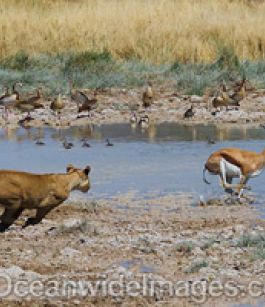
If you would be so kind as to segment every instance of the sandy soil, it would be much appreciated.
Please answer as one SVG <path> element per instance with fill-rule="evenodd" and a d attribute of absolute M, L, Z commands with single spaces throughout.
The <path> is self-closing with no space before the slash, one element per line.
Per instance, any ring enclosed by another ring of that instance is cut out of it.
<path fill-rule="evenodd" d="M 249 92 L 246 98 L 240 102 L 240 107 L 236 108 L 230 107 L 230 110 L 222 110 L 215 115 L 211 114 L 214 110 L 211 106 L 210 100 L 206 97 L 182 95 L 170 89 L 158 88 L 155 89 L 155 97 L 153 105 L 147 110 L 143 109 L 141 100 L 143 89 L 118 89 L 113 88 L 100 91 L 98 95 L 98 103 L 96 109 L 90 112 L 90 116 L 87 116 L 87 112 L 77 113 L 77 104 L 69 100 L 69 97 L 63 97 L 66 105 L 60 117 L 50 109 L 50 105 L 51 101 L 44 100 L 45 109 L 36 110 L 30 114 L 35 119 L 24 124 L 37 127 L 44 126 L 58 126 L 63 127 L 85 125 L 89 123 L 100 124 L 106 123 L 129 122 L 133 110 L 137 112 L 138 118 L 144 114 L 148 114 L 152 123 L 167 122 L 204 123 L 229 123 L 252 124 L 263 123 L 265 120 L 265 90 L 258 90 Z M 0 126 L 15 126 L 27 115 L 11 109 L 8 121 L 0 116 Z M 189 119 L 183 119 L 183 114 L 192 104 L 194 105 L 195 115 Z M 91 91 L 87 90 L 88 96 L 92 97 Z"/>
<path fill-rule="evenodd" d="M 90 201 L 80 200 L 70 200 L 53 211 L 38 225 L 22 229 L 25 218 L 35 212 L 28 210 L 6 233 L 1 234 L 0 267 L 0 276 L 7 273 L 13 283 L 22 280 L 28 281 L 41 280 L 47 290 L 55 279 L 59 284 L 66 280 L 74 281 L 109 282 L 114 280 L 126 283 L 133 281 L 150 285 L 152 281 L 169 282 L 174 284 L 178 281 L 182 281 L 191 286 L 200 280 L 208 285 L 214 281 L 224 283 L 230 281 L 236 282 L 238 292 L 236 296 L 223 295 L 215 298 L 206 293 L 203 297 L 204 306 L 229 306 L 234 302 L 249 302 L 257 300 L 251 298 L 246 289 L 249 282 L 253 279 L 263 281 L 265 277 L 264 257 L 256 257 L 256 248 L 253 244 L 249 246 L 240 244 L 243 237 L 251 236 L 258 237 L 264 234 L 265 223 L 260 219 L 250 198 L 241 203 L 227 199 L 212 200 L 203 205 L 195 203 L 191 195 L 171 195 L 160 197 L 151 196 L 143 198 L 133 194 L 128 194 L 111 198 Z M 1 298 L 1 306 L 71 306 L 75 305 L 88 306 L 92 305 L 103 306 L 119 305 L 130 306 L 164 305 L 169 306 L 192 306 L 202 299 L 201 295 L 189 295 L 189 297 L 176 297 L 156 284 L 152 294 L 131 296 L 123 292 L 118 296 L 105 295 L 99 291 L 95 297 L 85 293 L 68 293 L 68 297 L 60 292 L 48 297 L 45 291 L 38 298 L 29 294 L 22 298 L 12 293 L 6 298 Z M 5 290 L 5 280 L 0 278 L 0 294 Z"/>

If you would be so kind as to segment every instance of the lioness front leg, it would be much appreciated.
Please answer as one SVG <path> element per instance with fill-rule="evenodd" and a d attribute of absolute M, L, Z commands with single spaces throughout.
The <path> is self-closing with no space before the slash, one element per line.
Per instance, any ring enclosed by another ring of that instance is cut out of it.
<path fill-rule="evenodd" d="M 24 209 L 23 208 L 9 209 L 6 208 L 4 211 L 4 212 L 0 218 L 1 218 L 0 228 L 0 232 L 4 232 L 7 228 L 8 229 L 11 224 L 17 219 Z"/>
<path fill-rule="evenodd" d="M 37 209 L 36 216 L 33 218 L 28 218 L 24 226 L 22 227 L 24 228 L 30 225 L 34 225 L 39 223 L 52 209 L 56 207 L 60 204 L 66 199 L 68 195 L 60 195 L 60 196 L 55 193 L 52 192 L 42 201 Z"/>
<path fill-rule="evenodd" d="M 28 218 L 24 226 L 22 227 L 24 228 L 30 225 L 34 225 L 39 223 L 52 209 L 56 207 L 57 206 L 48 206 L 50 207 L 45 207 L 39 208 L 37 209 L 36 216 L 33 218 Z"/>

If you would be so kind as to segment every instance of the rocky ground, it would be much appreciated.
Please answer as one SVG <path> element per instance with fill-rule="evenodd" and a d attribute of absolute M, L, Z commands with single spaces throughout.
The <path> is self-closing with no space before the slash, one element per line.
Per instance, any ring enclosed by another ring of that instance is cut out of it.
<path fill-rule="evenodd" d="M 214 199 L 202 203 L 195 203 L 191 195 L 171 195 L 160 197 L 151 196 L 143 198 L 133 194 L 127 194 L 108 199 L 90 200 L 70 200 L 53 211 L 38 225 L 22 229 L 25 218 L 34 212 L 28 211 L 5 233 L 1 234 L 0 267 L 0 295 L 7 289 L 6 273 L 10 279 L 13 291 L 5 298 L 1 298 L 1 306 L 72 306 L 76 305 L 87 306 L 93 305 L 104 306 L 118 305 L 129 306 L 163 305 L 168 306 L 193 306 L 200 302 L 207 306 L 230 306 L 237 302 L 254 302 L 258 299 L 262 299 L 260 288 L 255 288 L 255 294 L 259 294 L 257 298 L 251 298 L 248 288 L 249 283 L 254 280 L 263 283 L 265 278 L 265 222 L 260 219 L 250 197 L 241 202 L 226 198 Z M 218 283 L 225 287 L 219 296 L 212 296 L 212 287 Z M 93 296 L 93 288 L 80 287 L 80 283 L 87 286 L 86 282 L 101 283 Z M 72 282 L 72 288 L 64 293 L 62 289 L 65 281 Z M 188 291 L 172 292 L 178 289 L 177 282 L 188 287 Z M 32 293 L 30 286 L 34 281 L 42 283 Z M 135 287 L 133 292 L 129 292 L 128 287 L 129 282 L 133 282 Z M 117 282 L 112 288 L 109 286 L 111 281 Z M 24 284 L 17 286 L 18 281 L 24 281 Z M 233 285 L 233 289 L 229 288 L 229 282 Z"/>
<path fill-rule="evenodd" d="M 106 123 L 129 122 L 132 112 L 136 110 L 139 117 L 144 114 L 148 114 L 152 123 L 156 123 L 168 121 L 173 122 L 206 123 L 218 122 L 229 123 L 239 123 L 243 124 L 248 123 L 264 123 L 265 119 L 265 90 L 256 90 L 248 93 L 247 97 L 240 102 L 240 107 L 237 108 L 231 107 L 227 110 L 222 110 L 213 115 L 212 112 L 215 111 L 211 106 L 210 97 L 206 97 L 183 95 L 170 89 L 158 88 L 154 90 L 155 95 L 152 107 L 147 110 L 142 109 L 142 95 L 143 89 L 118 89 L 112 88 L 99 91 L 98 96 L 98 103 L 96 109 L 90 112 L 91 115 L 88 118 L 86 111 L 78 114 L 76 102 L 70 101 L 69 97 L 63 97 L 66 105 L 60 117 L 50 109 L 50 101 L 44 98 L 45 109 L 36 110 L 30 114 L 35 119 L 25 124 L 29 126 L 59 126 L 63 127 L 85 125 L 89 123 L 100 124 Z M 11 109 L 8 119 L 0 116 L 0 126 L 16 126 L 21 119 L 25 118 L 25 113 Z M 184 119 L 182 114 L 192 105 L 194 106 L 195 114 L 193 118 L 189 119 Z M 92 91 L 85 91 L 92 98 Z M 2 107 L 2 115 L 4 111 Z"/>

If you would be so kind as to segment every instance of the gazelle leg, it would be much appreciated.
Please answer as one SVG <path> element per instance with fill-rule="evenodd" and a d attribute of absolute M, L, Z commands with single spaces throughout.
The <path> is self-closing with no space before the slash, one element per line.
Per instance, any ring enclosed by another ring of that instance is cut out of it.
<path fill-rule="evenodd" d="M 223 159 L 221 159 L 220 164 L 220 174 L 221 184 L 224 189 L 237 189 L 242 187 L 242 184 L 232 184 L 232 180 L 230 183 L 229 181 L 231 180 L 230 177 L 227 177 L 226 172 L 226 168 L 225 163 Z M 240 174 L 240 179 L 242 176 L 242 174 Z M 229 178 L 229 180 L 226 179 Z"/>
<path fill-rule="evenodd" d="M 222 187 L 226 190 L 227 189 L 231 189 L 231 183 L 228 184 L 227 181 L 226 170 L 225 165 L 223 160 L 221 160 L 220 163 L 220 175 L 221 183 Z"/>
<path fill-rule="evenodd" d="M 247 188 L 246 185 L 247 182 L 249 178 L 245 176 L 241 176 L 239 184 L 237 190 L 238 198 L 240 198 L 242 196 L 243 190 Z"/>
<path fill-rule="evenodd" d="M 226 181 L 230 186 L 232 184 L 233 178 L 234 177 L 226 177 Z M 225 192 L 226 192 L 230 194 L 234 193 L 233 192 L 233 189 L 231 188 L 225 188 Z"/>

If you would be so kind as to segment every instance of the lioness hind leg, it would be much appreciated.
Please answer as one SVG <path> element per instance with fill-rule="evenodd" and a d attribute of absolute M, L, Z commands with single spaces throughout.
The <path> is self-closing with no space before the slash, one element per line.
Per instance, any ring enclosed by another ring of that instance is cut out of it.
<path fill-rule="evenodd" d="M 28 218 L 24 226 L 22 227 L 24 228 L 30 225 L 34 225 L 39 223 L 52 209 L 56 207 L 57 206 L 50 206 L 48 207 L 42 207 L 37 209 L 36 216 L 33 218 Z"/>
<path fill-rule="evenodd" d="M 0 228 L 0 232 L 3 232 L 17 219 L 24 209 L 22 208 L 17 208 L 15 209 L 5 209 L 4 212 L 0 218 L 1 219 Z"/>

